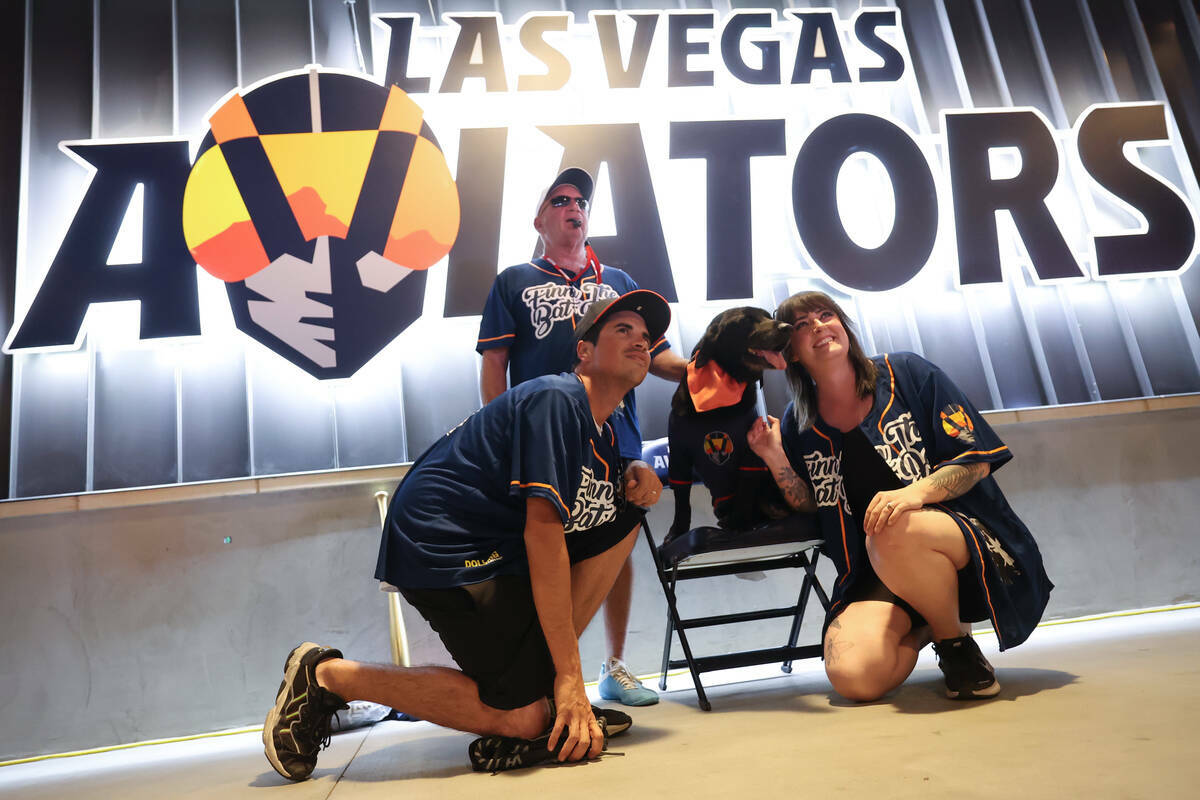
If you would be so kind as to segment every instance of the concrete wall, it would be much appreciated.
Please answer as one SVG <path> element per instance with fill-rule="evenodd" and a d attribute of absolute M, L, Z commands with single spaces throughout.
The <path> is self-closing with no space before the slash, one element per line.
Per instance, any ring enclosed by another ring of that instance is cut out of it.
<path fill-rule="evenodd" d="M 121 508 L 0 517 L 0 608 L 0 760 L 261 723 L 276 691 L 284 656 L 295 643 L 308 638 L 343 648 L 350 657 L 385 661 L 389 658 L 385 601 L 372 578 L 378 540 L 378 515 L 373 493 L 393 483 L 375 478 L 357 484 L 196 499 Z M 1017 456 L 996 477 L 1037 537 L 1057 587 L 1051 599 L 1049 618 L 1200 600 L 1200 543 L 1195 522 L 1200 503 L 1200 406 L 1172 410 L 996 425 Z M 637 576 L 627 659 L 639 673 L 658 669 L 666 609 L 643 541 L 635 549 Z M 730 578 L 682 586 L 682 602 L 690 613 L 731 609 L 744 597 L 780 605 L 794 600 L 799 574 L 776 572 L 757 582 Z M 693 641 L 699 651 L 781 645 L 787 627 L 777 621 L 730 629 L 697 631 Z M 414 662 L 445 663 L 445 652 L 421 619 L 408 618 Z M 605 653 L 601 625 L 595 624 L 581 641 L 586 678 L 592 679 Z M 650 516 L 660 538 L 672 513 L 669 496 Z M 820 615 L 813 613 L 801 641 L 816 641 Z M 706 500 L 696 488 L 697 522 Z"/>

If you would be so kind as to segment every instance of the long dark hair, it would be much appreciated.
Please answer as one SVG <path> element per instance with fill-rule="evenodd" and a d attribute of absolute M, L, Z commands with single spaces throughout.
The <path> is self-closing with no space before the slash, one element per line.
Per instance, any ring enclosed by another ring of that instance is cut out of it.
<path fill-rule="evenodd" d="M 795 294 L 786 299 L 776 310 L 775 319 L 792 325 L 798 315 L 823 310 L 830 310 L 836 315 L 846 331 L 850 346 L 849 357 L 856 376 L 855 390 L 858 397 L 865 398 L 874 392 L 877 374 L 875 365 L 863 350 L 850 320 L 835 300 L 821 291 L 808 291 Z M 801 431 L 810 427 L 816 415 L 817 400 L 815 383 L 807 371 L 798 360 L 792 360 L 790 349 L 785 354 L 789 362 L 785 372 L 793 402 L 794 415 Z"/>

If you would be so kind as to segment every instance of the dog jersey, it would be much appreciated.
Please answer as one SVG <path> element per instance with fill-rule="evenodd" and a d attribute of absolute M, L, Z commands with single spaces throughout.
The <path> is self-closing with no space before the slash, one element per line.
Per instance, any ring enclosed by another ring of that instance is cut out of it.
<path fill-rule="evenodd" d="M 668 424 L 669 455 L 668 479 L 671 486 L 690 486 L 693 482 L 693 472 L 698 475 L 711 494 L 714 513 L 719 521 L 732 510 L 734 497 L 742 471 L 751 471 L 767 474 L 767 468 L 760 458 L 748 446 L 746 435 L 756 416 L 755 407 L 741 408 L 731 406 L 700 414 L 684 416 L 671 414 Z"/>
<path fill-rule="evenodd" d="M 498 347 L 509 347 L 509 386 L 516 386 L 533 378 L 572 370 L 575 363 L 574 327 L 594 300 L 619 296 L 640 287 L 628 274 L 617 268 L 590 265 L 573 277 L 544 258 L 504 269 L 495 280 L 483 310 L 477 347 L 478 352 Z M 641 458 L 641 434 L 636 409 L 635 393 L 631 390 L 609 420 L 614 425 L 622 457 L 629 459 Z M 665 337 L 652 344 L 651 357 L 669 348 Z"/>
<path fill-rule="evenodd" d="M 582 535 L 617 516 L 621 475 L 614 431 L 606 422 L 599 430 L 593 419 L 586 389 L 574 373 L 537 378 L 502 394 L 438 440 L 418 458 L 396 490 L 386 518 L 375 577 L 401 588 L 443 588 L 480 582 L 502 574 L 528 574 L 524 537 L 527 497 L 543 497 L 557 509 L 568 538 Z"/>

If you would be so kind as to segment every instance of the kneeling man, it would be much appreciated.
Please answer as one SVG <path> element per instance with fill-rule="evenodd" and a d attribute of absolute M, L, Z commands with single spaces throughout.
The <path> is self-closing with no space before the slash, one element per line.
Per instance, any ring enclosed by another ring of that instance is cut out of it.
<path fill-rule="evenodd" d="M 650 346 L 665 333 L 671 314 L 665 299 L 650 290 L 639 290 L 593 303 L 576 328 L 575 372 L 533 379 L 506 392 L 436 442 L 416 461 L 394 494 L 383 533 L 376 577 L 396 587 L 437 631 L 460 669 L 369 664 L 347 660 L 338 650 L 304 642 L 289 654 L 277 701 L 267 717 L 263 735 L 267 758 L 280 774 L 295 781 L 309 777 L 329 733 L 331 716 L 349 700 L 370 700 L 440 725 L 482 735 L 468 749 L 473 768 L 492 771 L 530 765 L 556 754 L 560 762 L 599 756 L 608 736 L 624 731 L 632 722 L 622 711 L 592 708 L 584 688 L 577 639 L 602 603 L 633 546 L 645 507 L 658 501 L 662 485 L 643 461 L 622 464 L 609 418 L 624 396 L 645 378 L 650 364 Z"/>

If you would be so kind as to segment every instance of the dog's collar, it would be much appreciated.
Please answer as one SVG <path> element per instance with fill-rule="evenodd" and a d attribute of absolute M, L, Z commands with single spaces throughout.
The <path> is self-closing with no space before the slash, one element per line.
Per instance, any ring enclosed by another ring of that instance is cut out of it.
<path fill-rule="evenodd" d="M 734 405 L 741 401 L 746 387 L 745 383 L 734 379 L 714 361 L 710 361 L 698 369 L 694 358 L 687 364 L 687 385 L 693 404 L 699 413 Z"/>

